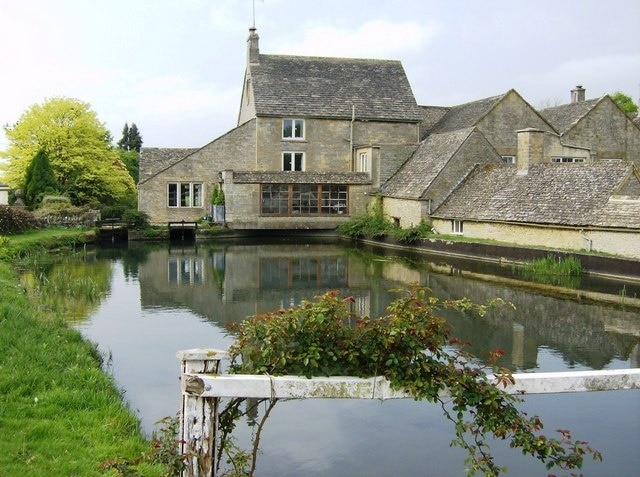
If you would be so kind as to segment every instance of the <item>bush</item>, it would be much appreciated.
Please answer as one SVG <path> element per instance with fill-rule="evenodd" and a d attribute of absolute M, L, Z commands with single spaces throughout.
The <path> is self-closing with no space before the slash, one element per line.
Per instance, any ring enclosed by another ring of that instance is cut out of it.
<path fill-rule="evenodd" d="M 134 210 L 128 210 L 122 214 L 122 218 L 127 224 L 128 227 L 135 230 L 142 230 L 147 228 L 150 226 L 149 217 L 145 212 Z"/>
<path fill-rule="evenodd" d="M 393 228 L 392 222 L 384 216 L 381 201 L 378 199 L 372 206 L 369 212 L 365 215 L 353 217 L 349 222 L 339 225 L 337 228 L 338 233 L 348 236 L 354 239 L 364 237 L 381 237 L 389 233 Z"/>
<path fill-rule="evenodd" d="M 394 228 L 392 231 L 392 235 L 398 240 L 402 242 L 408 243 L 412 243 L 419 239 L 429 236 L 433 234 L 433 229 L 427 222 L 423 220 L 419 225 L 411 227 L 405 229 L 399 228 Z"/>
<path fill-rule="evenodd" d="M 6 206 L 0 206 L 0 234 L 13 234 L 23 232 L 29 230 L 41 228 L 43 224 L 30 212 L 21 208 Z"/>
<path fill-rule="evenodd" d="M 125 206 L 120 205 L 118 206 L 105 206 L 100 209 L 102 220 L 109 219 L 118 219 L 123 218 L 124 214 L 127 209 Z"/>

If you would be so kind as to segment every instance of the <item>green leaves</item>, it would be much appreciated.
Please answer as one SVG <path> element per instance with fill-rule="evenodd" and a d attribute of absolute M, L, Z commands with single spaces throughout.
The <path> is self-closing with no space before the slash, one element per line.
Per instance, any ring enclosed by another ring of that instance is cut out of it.
<path fill-rule="evenodd" d="M 290 374 L 308 376 L 335 375 L 368 377 L 383 376 L 396 388 L 408 391 L 417 399 L 440 403 L 444 416 L 454 424 L 456 436 L 451 444 L 464 448 L 468 453 L 467 469 L 470 476 L 479 471 L 491 476 L 498 476 L 504 470 L 494 463 L 485 435 L 508 440 L 512 446 L 552 467 L 556 466 L 564 469 L 581 468 L 584 454 L 600 455 L 583 442 L 572 441 L 566 432 L 560 441 L 541 435 L 542 424 L 537 416 L 529 417 L 515 408 L 518 398 L 506 393 L 503 388 L 514 381 L 511 372 L 494 364 L 503 352 L 498 350 L 489 353 L 486 363 L 467 353 L 465 346 L 452 337 L 451 326 L 436 312 L 446 310 L 482 315 L 494 308 L 507 305 L 503 300 L 497 299 L 482 305 L 465 298 L 457 300 L 440 300 L 425 288 L 415 287 L 409 290 L 395 290 L 401 296 L 387 307 L 388 316 L 373 319 L 356 317 L 347 309 L 351 299 L 343 299 L 334 292 L 330 292 L 300 306 L 256 316 L 231 326 L 237 340 L 230 348 L 231 372 L 250 374 Z M 497 386 L 487 376 L 497 374 Z M 446 388 L 451 398 L 440 396 Z"/>

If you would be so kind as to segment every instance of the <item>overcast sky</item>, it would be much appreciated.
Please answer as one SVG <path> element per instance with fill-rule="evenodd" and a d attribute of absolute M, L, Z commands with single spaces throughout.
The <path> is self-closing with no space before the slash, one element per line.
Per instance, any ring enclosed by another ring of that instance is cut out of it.
<path fill-rule="evenodd" d="M 569 102 L 571 89 L 578 84 L 585 86 L 588 99 L 621 90 L 638 102 L 640 87 L 640 0 L 539 0 L 535 2 L 476 0 L 255 0 L 255 18 L 261 53 L 401 59 L 419 104 L 453 105 L 500 94 L 514 87 L 533 107 Z M 201 147 L 236 125 L 246 58 L 246 41 L 253 17 L 251 0 L 0 0 L 0 125 L 15 123 L 29 106 L 60 95 L 88 102 L 118 141 L 125 122 L 136 122 L 146 147 Z M 7 141 L 0 133 L 0 149 L 6 149 Z"/>

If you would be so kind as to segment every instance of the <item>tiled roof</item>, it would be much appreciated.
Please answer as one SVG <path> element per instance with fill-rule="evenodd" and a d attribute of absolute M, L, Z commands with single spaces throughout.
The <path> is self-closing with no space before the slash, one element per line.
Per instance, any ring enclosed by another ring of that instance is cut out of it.
<path fill-rule="evenodd" d="M 425 139 L 414 153 L 396 174 L 390 178 L 381 190 L 382 195 L 399 198 L 420 199 L 440 172 L 444 169 L 451 158 L 473 131 L 473 127 L 441 134 L 432 134 Z"/>
<path fill-rule="evenodd" d="M 625 163 L 616 164 L 606 163 L 576 163 L 572 164 L 542 164 L 531 167 L 527 175 L 518 175 L 515 167 L 486 167 L 477 169 L 434 213 L 434 217 L 452 219 L 483 221 L 518 222 L 522 223 L 560 225 L 579 227 L 596 226 L 640 229 L 640 200 L 609 200 L 626 177 L 636 181 L 638 177 L 630 174 L 632 166 Z"/>
<path fill-rule="evenodd" d="M 495 96 L 459 105 L 449 108 L 447 112 L 431 131 L 433 133 L 441 133 L 476 126 L 480 119 L 486 115 L 506 94 Z"/>
<path fill-rule="evenodd" d="M 249 65 L 257 116 L 283 116 L 329 118 L 351 118 L 353 105 L 356 119 L 418 122 L 423 118 L 414 96 L 402 65 L 399 61 L 384 60 L 332 58 L 273 55 L 259 55 L 259 64 Z"/>
<path fill-rule="evenodd" d="M 592 100 L 581 101 L 544 109 L 540 113 L 561 135 L 570 130 L 577 122 L 593 109 L 602 98 L 590 99 Z"/>
<path fill-rule="evenodd" d="M 144 182 L 145 180 L 179 161 L 189 155 L 198 150 L 197 148 L 142 148 L 140 155 L 140 182 Z"/>
<path fill-rule="evenodd" d="M 421 135 L 421 139 L 425 139 L 426 135 L 430 133 L 434 127 L 451 108 L 449 107 L 435 106 L 421 105 L 420 107 L 422 114 L 422 120 L 420 124 Z"/>
<path fill-rule="evenodd" d="M 257 172 L 249 171 L 243 172 L 233 171 L 233 183 L 277 183 L 312 184 L 360 184 L 365 185 L 371 183 L 371 179 L 368 173 L 360 172 L 314 172 L 292 171 L 266 172 Z"/>

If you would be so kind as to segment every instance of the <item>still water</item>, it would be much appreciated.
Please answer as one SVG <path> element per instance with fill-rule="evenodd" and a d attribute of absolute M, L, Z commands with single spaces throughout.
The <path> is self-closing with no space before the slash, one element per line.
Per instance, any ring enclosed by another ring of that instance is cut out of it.
<path fill-rule="evenodd" d="M 224 325 L 251 315 L 293 305 L 333 288 L 354 298 L 354 312 L 379 317 L 395 295 L 390 290 L 416 283 L 430 287 L 441 298 L 469 297 L 480 302 L 499 296 L 515 304 L 516 310 L 504 310 L 479 318 L 459 313 L 448 316 L 458 337 L 473 343 L 473 351 L 480 356 L 488 349 L 501 348 L 506 352 L 500 364 L 521 372 L 640 367 L 640 321 L 638 309 L 592 303 L 579 298 L 563 298 L 538 289 L 504 284 L 492 277 L 513 275 L 509 268 L 426 256 L 416 256 L 337 243 L 307 243 L 296 240 L 275 239 L 189 246 L 138 246 L 125 249 L 102 249 L 82 263 L 96 276 L 105 277 L 105 299 L 78 315 L 77 327 L 88 338 L 96 342 L 132 408 L 137 412 L 146 431 L 150 433 L 158 419 L 176 414 L 179 402 L 177 350 L 199 347 L 226 348 L 233 339 L 225 334 Z M 453 434 L 450 424 L 442 418 L 438 406 L 406 400 L 374 401 L 338 400 L 307 400 L 278 403 L 263 430 L 257 476 L 464 476 L 464 452 L 449 446 Z M 542 417 L 547 435 L 560 428 L 573 430 L 573 437 L 583 439 L 604 453 L 604 463 L 585 463 L 585 476 L 640 476 L 640 391 L 623 391 L 536 396 L 527 397 L 523 408 Z M 497 443 L 494 447 L 497 462 L 510 468 L 508 475 L 540 476 L 549 474 L 544 467 Z M 616 295 L 640 296 L 635 283 L 593 281 L 576 285 Z"/>

